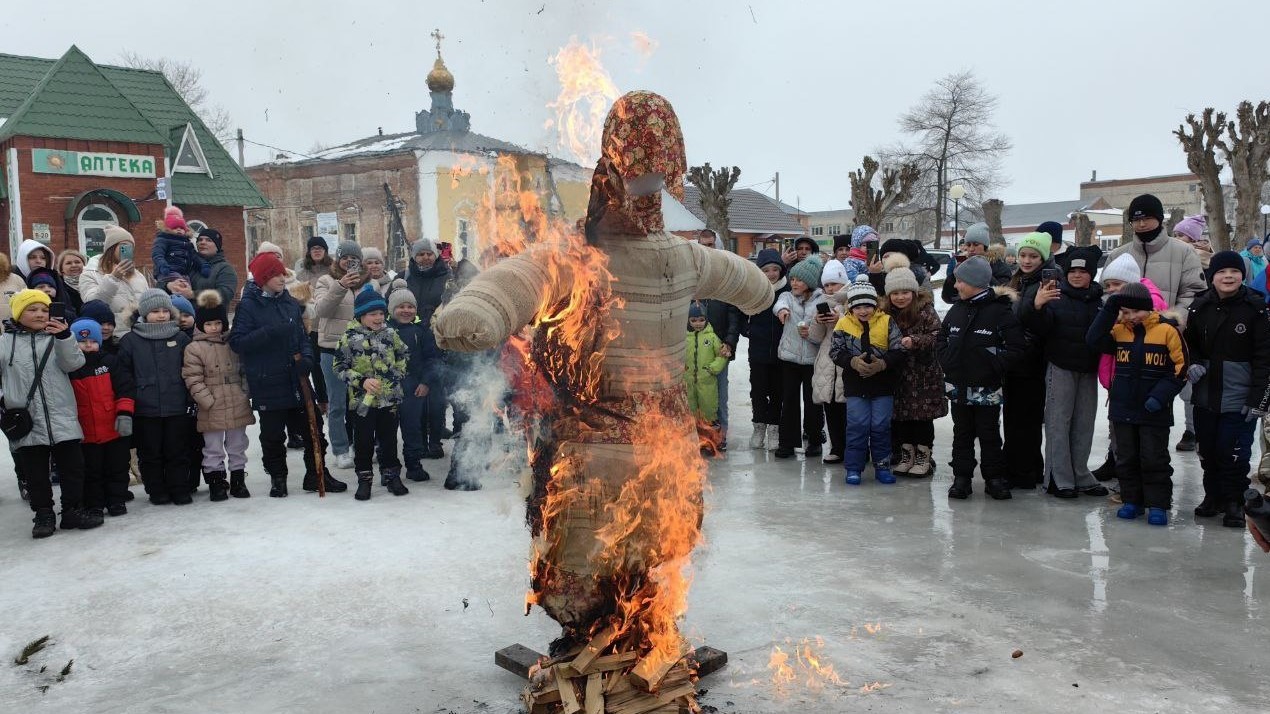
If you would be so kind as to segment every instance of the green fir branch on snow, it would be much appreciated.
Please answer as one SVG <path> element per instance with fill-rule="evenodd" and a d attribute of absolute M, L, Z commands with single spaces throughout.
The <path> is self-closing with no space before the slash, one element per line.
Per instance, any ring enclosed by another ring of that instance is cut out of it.
<path fill-rule="evenodd" d="M 38 653 L 46 647 L 50 639 L 49 634 L 28 643 L 23 649 L 20 655 L 14 661 L 15 665 L 25 665 L 29 663 L 30 657 Z"/>
<path fill-rule="evenodd" d="M 64 681 L 67 676 L 71 673 L 72 667 L 74 663 L 74 659 L 72 657 L 67 663 L 61 670 L 57 679 L 58 683 Z"/>

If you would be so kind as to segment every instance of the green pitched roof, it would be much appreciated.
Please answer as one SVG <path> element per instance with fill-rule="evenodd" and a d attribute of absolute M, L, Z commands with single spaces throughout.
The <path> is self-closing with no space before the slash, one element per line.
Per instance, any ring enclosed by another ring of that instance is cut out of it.
<path fill-rule="evenodd" d="M 74 46 L 59 61 L 0 54 L 0 117 L 9 117 L 0 128 L 0 140 L 16 135 L 130 141 L 163 145 L 173 159 L 186 123 L 191 124 L 207 159 L 213 178 L 203 174 L 173 173 L 171 177 L 172 200 L 178 204 L 265 207 L 270 203 L 160 72 L 95 64 Z M 103 95 L 102 101 L 85 101 L 77 89 L 94 76 L 100 79 L 87 84 Z M 132 131 L 147 138 L 126 138 Z M 92 107 L 92 117 L 85 116 L 85 107 Z M 131 108 L 131 113 L 124 112 L 121 103 Z M 69 127 L 56 134 L 58 126 Z M 32 113 L 31 105 L 40 110 Z M 43 105 L 54 109 L 46 112 Z M 125 127 L 124 114 L 129 114 Z"/>

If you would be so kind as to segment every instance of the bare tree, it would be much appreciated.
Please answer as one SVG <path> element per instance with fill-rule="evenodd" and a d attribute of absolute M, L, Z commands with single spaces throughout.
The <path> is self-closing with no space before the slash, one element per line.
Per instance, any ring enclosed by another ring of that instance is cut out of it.
<path fill-rule="evenodd" d="M 1194 114 L 1188 114 L 1183 125 L 1173 132 L 1178 138 L 1186 154 L 1188 168 L 1199 177 L 1204 201 L 1210 240 L 1215 250 L 1225 250 L 1230 248 L 1230 240 L 1225 217 L 1225 201 L 1220 180 L 1223 165 L 1217 161 L 1215 150 L 1221 143 L 1220 137 L 1225 127 L 1226 117 L 1225 112 L 1217 112 L 1212 108 L 1206 108 L 1198 120 Z"/>
<path fill-rule="evenodd" d="M 883 168 L 875 159 L 866 155 L 863 159 L 862 168 L 852 171 L 849 175 L 851 190 L 850 204 L 854 211 L 855 224 L 860 225 L 869 225 L 879 230 L 895 205 L 906 203 L 912 196 L 912 191 L 921 174 L 916 165 L 911 162 Z M 875 179 L 881 167 L 880 188 L 875 188 Z"/>
<path fill-rule="evenodd" d="M 967 70 L 944 77 L 899 119 L 902 132 L 912 136 L 912 144 L 903 144 L 890 151 L 888 158 L 915 164 L 922 174 L 915 190 L 916 201 L 935 214 L 935 246 L 939 247 L 944 221 L 947 188 L 954 182 L 962 184 L 966 190 L 968 204 L 979 204 L 1001 185 L 1000 162 L 1012 147 L 1010 140 L 995 129 L 992 119 L 998 99 L 986 90 L 972 71 Z"/>
<path fill-rule="evenodd" d="M 145 57 L 132 51 L 124 51 L 121 56 L 120 63 L 126 67 L 160 72 L 174 89 L 197 115 L 210 132 L 222 143 L 228 142 L 234 135 L 233 122 L 227 111 L 220 105 L 210 103 L 209 93 L 203 83 L 202 70 L 187 62 L 164 57 L 160 58 Z"/>
<path fill-rule="evenodd" d="M 701 206 L 706 215 L 706 226 L 716 232 L 729 251 L 736 251 L 735 240 L 729 229 L 729 211 L 731 203 L 730 193 L 735 186 L 741 173 L 740 167 L 721 167 L 715 171 L 708 162 L 701 166 L 690 167 L 686 180 L 698 189 Z"/>
<path fill-rule="evenodd" d="M 1185 215 L 1185 211 L 1180 208 L 1174 208 L 1170 210 L 1169 214 L 1166 218 L 1165 225 L 1165 234 L 1171 236 L 1176 225 L 1184 219 Z"/>
<path fill-rule="evenodd" d="M 989 230 L 989 237 L 991 242 L 995 242 L 1004 243 L 1004 238 L 1002 222 L 1002 213 L 1004 206 L 1004 202 L 999 199 L 992 198 L 983 202 L 981 208 L 985 222 L 988 226 Z"/>
<path fill-rule="evenodd" d="M 1259 236 L 1262 222 L 1260 211 L 1262 189 L 1270 174 L 1270 102 L 1263 101 L 1254 107 L 1250 101 L 1242 101 L 1236 109 L 1236 120 L 1226 122 L 1226 137 L 1219 140 L 1218 145 L 1222 150 L 1231 169 L 1236 194 L 1235 217 L 1235 230 L 1239 248 L 1251 237 Z"/>
<path fill-rule="evenodd" d="M 1095 229 L 1094 221 L 1085 213 L 1077 213 L 1072 216 L 1075 224 L 1075 246 L 1087 246 L 1093 244 Z"/>

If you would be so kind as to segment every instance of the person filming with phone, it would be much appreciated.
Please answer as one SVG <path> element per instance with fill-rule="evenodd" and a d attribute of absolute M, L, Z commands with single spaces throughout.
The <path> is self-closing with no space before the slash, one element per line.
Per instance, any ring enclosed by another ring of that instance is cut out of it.
<path fill-rule="evenodd" d="M 79 290 L 84 301 L 99 300 L 108 305 L 115 316 L 115 326 L 114 335 L 120 338 L 130 331 L 141 293 L 153 286 L 134 264 L 135 240 L 129 232 L 119 226 L 110 226 L 105 229 L 103 249 L 96 268 L 85 268 L 80 278 Z"/>
<path fill-rule="evenodd" d="M 331 266 L 330 273 L 318 279 L 313 295 L 315 316 L 318 320 L 318 341 L 322 369 L 328 392 L 328 423 L 331 448 L 334 454 L 333 465 L 342 469 L 351 469 L 353 465 L 350 436 L 346 422 L 348 399 L 348 386 L 339 379 L 335 369 L 335 358 L 339 340 L 354 317 L 355 296 L 367 283 L 369 274 L 361 268 L 362 250 L 356 242 L 342 240 L 337 247 L 335 264 Z"/>

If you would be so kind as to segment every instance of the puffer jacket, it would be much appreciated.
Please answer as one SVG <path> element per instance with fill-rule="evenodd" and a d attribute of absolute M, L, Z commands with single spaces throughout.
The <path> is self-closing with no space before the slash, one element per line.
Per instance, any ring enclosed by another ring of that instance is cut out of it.
<path fill-rule="evenodd" d="M 357 321 L 349 323 L 336 348 L 334 366 L 336 375 L 343 383 L 348 385 L 350 411 L 360 411 L 360 407 L 383 408 L 396 406 L 403 401 L 402 382 L 408 375 L 408 349 L 396 330 L 386 325 L 374 332 Z M 371 377 L 380 380 L 381 388 L 377 394 L 370 394 L 364 390 L 363 382 Z"/>
<path fill-rule="evenodd" d="M 1200 258 L 1189 245 L 1179 240 L 1168 237 L 1162 234 L 1147 244 L 1136 238 L 1112 251 L 1107 260 L 1108 265 L 1121 255 L 1126 253 L 1133 257 L 1141 270 L 1143 277 L 1151 280 L 1157 287 L 1169 307 L 1185 310 L 1199 293 L 1207 288 Z"/>
<path fill-rule="evenodd" d="M 132 317 L 136 309 L 141 293 L 152 286 L 140 271 L 134 271 L 132 275 L 125 280 L 120 280 L 109 274 L 86 268 L 81 275 L 79 290 L 84 301 L 99 300 L 109 305 L 116 318 L 114 335 L 121 338 L 131 330 Z"/>
<path fill-rule="evenodd" d="M 771 309 L 767 309 L 750 316 L 743 316 L 741 333 L 748 339 L 748 358 L 750 363 L 757 364 L 772 365 L 778 362 L 779 345 L 782 333 L 782 326 Z M 773 307 L 780 296 L 790 291 L 787 278 L 782 276 L 773 286 L 774 294 Z"/>
<path fill-rule="evenodd" d="M 131 399 L 115 397 L 111 373 L 115 358 L 99 351 L 92 353 L 84 353 L 86 364 L 69 375 L 77 402 L 79 422 L 83 432 L 83 444 L 105 444 L 121 437 L 115 429 L 115 418 L 120 415 L 132 416 L 133 404 Z"/>
<path fill-rule="evenodd" d="M 879 308 L 891 315 L 904 337 L 912 338 L 912 347 L 906 350 L 908 357 L 900 371 L 899 380 L 895 388 L 892 419 L 898 421 L 913 421 L 937 419 L 948 413 L 948 402 L 944 395 L 944 375 L 936 355 L 936 341 L 941 329 L 940 319 L 933 305 L 933 294 L 920 289 L 915 295 L 912 311 L 899 311 L 892 306 L 886 297 L 880 301 Z"/>
<path fill-rule="evenodd" d="M 432 315 L 443 302 L 450 277 L 450 271 L 445 261 L 438 259 L 429 269 L 421 269 L 413 259 L 409 262 L 407 274 L 407 283 L 417 302 L 418 315 L 424 322 L 430 322 Z"/>
<path fill-rule="evenodd" d="M 3 389 L 5 407 L 14 408 L 27 407 L 34 427 L 25 437 L 9 444 L 13 449 L 41 445 L 45 446 L 83 438 L 83 432 L 79 423 L 76 396 L 68 375 L 84 365 L 85 359 L 68 329 L 55 337 L 47 332 L 33 333 L 10 322 L 0 338 L 0 383 Z M 52 350 L 30 404 L 23 404 L 39 364 L 51 342 Z"/>
<path fill-rule="evenodd" d="M 1211 289 L 1197 297 L 1190 307 L 1184 335 L 1193 362 L 1204 366 L 1207 371 L 1194 385 L 1192 404 L 1217 413 L 1238 413 L 1247 408 L 1265 411 L 1270 404 L 1270 313 L 1263 299 L 1245 286 L 1241 286 L 1235 294 L 1222 299 Z"/>
<path fill-rule="evenodd" d="M 1120 305 L 1114 294 L 1106 302 L 1087 334 L 1087 342 L 1093 350 L 1115 355 L 1116 365 L 1109 396 L 1109 417 L 1112 422 L 1152 426 L 1173 426 L 1172 401 L 1183 388 L 1188 364 L 1186 344 L 1176 324 L 1161 317 L 1159 312 L 1152 312 L 1142 323 L 1131 325 L 1118 321 Z M 1162 405 L 1158 411 L 1150 412 L 1145 408 L 1148 398 L 1155 398 Z"/>
<path fill-rule="evenodd" d="M 8 259 L 4 254 L 0 252 L 0 314 L 6 322 L 11 314 L 10 307 L 10 299 L 17 293 L 26 288 L 25 282 L 21 276 L 13 271 Z M 0 330 L 4 329 L 3 322 L 0 322 Z"/>
<path fill-rule="evenodd" d="M 393 318 L 388 324 L 397 331 L 408 351 L 407 371 L 408 375 L 408 384 L 411 388 L 421 383 L 427 385 L 430 390 L 438 388 L 445 374 L 444 355 L 437 345 L 431 325 L 420 320 L 417 315 L 412 323 L 402 324 Z"/>
<path fill-rule="evenodd" d="M 1081 290 L 1071 287 L 1064 278 L 1059 282 L 1060 297 L 1047 303 L 1039 311 L 1033 304 L 1024 306 L 1024 327 L 1039 336 L 1044 346 L 1044 355 L 1049 364 L 1064 370 L 1082 373 L 1092 373 L 1097 370 L 1100 354 L 1090 349 L 1086 344 L 1085 337 L 1102 304 L 1102 287 L 1096 282 Z"/>
<path fill-rule="evenodd" d="M 948 310 L 936 341 L 937 354 L 945 376 L 945 394 L 954 402 L 976 406 L 1000 406 L 1002 402 L 1002 384 L 1007 371 L 1023 352 L 1025 343 L 1024 332 L 1015 315 L 1013 303 L 1018 294 L 1003 285 L 964 301 L 958 301 Z"/>
<path fill-rule="evenodd" d="M 778 296 L 772 310 L 779 323 L 779 314 L 786 309 L 790 313 L 783 325 L 778 350 L 778 356 L 780 360 L 802 365 L 813 365 L 819 345 L 799 335 L 797 326 L 799 322 L 806 322 L 809 327 L 814 324 L 815 304 L 823 293 L 817 288 L 800 301 L 791 291 L 782 293 Z"/>
<path fill-rule="evenodd" d="M 814 364 L 812 383 L 813 402 L 817 404 L 845 403 L 846 397 L 843 385 L 843 375 L 842 368 L 835 364 L 830 357 L 833 327 L 813 320 L 810 324 L 809 338 L 819 344 Z M 845 302 L 847 291 L 844 287 L 833 295 L 824 294 L 817 302 L 828 304 L 836 321 L 845 314 Z"/>
<path fill-rule="evenodd" d="M 1102 354 L 1099 359 L 1098 374 L 1098 380 L 1104 389 L 1110 389 L 1111 383 L 1113 377 L 1115 360 L 1112 354 Z M 1144 279 L 1140 282 L 1147 288 L 1152 300 L 1153 308 L 1160 313 L 1167 310 L 1168 306 L 1158 289 L 1150 279 Z"/>
<path fill-rule="evenodd" d="M 364 285 L 365 280 L 352 290 L 346 288 L 338 282 L 346 273 L 336 265 L 329 274 L 319 278 L 313 293 L 314 315 L 318 320 L 317 330 L 319 347 L 326 351 L 334 351 L 353 319 L 355 295 Z"/>
<path fill-rule="evenodd" d="M 900 370 L 906 359 L 906 354 L 900 343 L 902 336 L 898 327 L 887 312 L 875 309 L 866 323 L 862 323 L 851 313 L 845 315 L 834 325 L 830 357 L 843 371 L 843 386 L 847 397 L 869 397 L 892 396 L 899 378 Z M 871 377 L 864 377 L 851 366 L 852 358 L 862 356 L 884 362 L 887 368 Z"/>
<path fill-rule="evenodd" d="M 1025 318 L 1027 311 L 1032 310 L 1036 294 L 1040 289 L 1042 270 L 1059 268 L 1053 260 L 1047 260 L 1031 273 L 1025 273 L 1020 269 L 1016 270 L 1007 285 L 1018 293 L 1014 305 L 1015 316 L 1024 329 L 1025 348 L 1023 353 L 1012 365 L 1009 371 L 1015 375 L 1043 378 L 1047 369 L 1043 337 L 1031 328 Z"/>
<path fill-rule="evenodd" d="M 722 341 L 714 332 L 709 322 L 701 331 L 689 330 L 687 334 L 684 378 L 687 389 L 690 410 L 695 416 L 708 422 L 714 422 L 718 417 L 719 398 L 717 377 L 727 365 L 728 361 L 721 353 Z"/>
<path fill-rule="evenodd" d="M 197 273 L 190 277 L 189 281 L 195 295 L 204 290 L 216 290 L 220 295 L 222 304 L 227 307 L 231 305 L 238 290 L 238 275 L 232 266 L 226 259 L 222 251 L 214 255 L 204 259 L 209 271 L 207 276 Z"/>
<path fill-rule="evenodd" d="M 192 403 L 182 376 L 184 352 L 190 341 L 175 322 L 149 324 L 139 323 L 121 340 L 115 369 L 112 373 L 116 396 L 134 400 L 134 414 L 141 417 L 162 418 L 185 415 Z"/>
<path fill-rule="evenodd" d="M 230 347 L 239 355 L 246 378 L 253 407 L 261 411 L 278 411 L 303 407 L 301 379 L 307 380 L 317 361 L 312 346 L 304 331 L 303 316 L 304 307 L 285 290 L 275 296 L 268 296 L 253 282 L 248 284 L 239 303 L 228 339 Z"/>
<path fill-rule="evenodd" d="M 255 422 L 238 356 L 231 349 L 224 334 L 209 335 L 200 331 L 195 334 L 194 340 L 185 350 L 182 376 L 191 397 L 199 407 L 197 417 L 197 431 L 202 432 L 229 431 L 247 426 Z"/>

